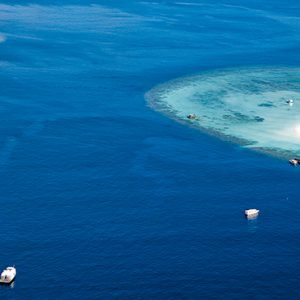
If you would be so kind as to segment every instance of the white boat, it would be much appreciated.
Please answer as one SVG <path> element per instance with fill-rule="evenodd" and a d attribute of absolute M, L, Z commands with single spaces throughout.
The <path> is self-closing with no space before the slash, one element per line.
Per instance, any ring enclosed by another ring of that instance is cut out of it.
<path fill-rule="evenodd" d="M 300 159 L 294 158 L 292 159 L 290 159 L 289 162 L 291 165 L 296 166 L 300 163 Z"/>
<path fill-rule="evenodd" d="M 259 212 L 259 210 L 257 209 L 247 209 L 249 210 L 245 210 L 245 213 L 244 211 L 246 217 L 250 219 L 250 218 L 254 218 L 258 216 Z"/>
<path fill-rule="evenodd" d="M 0 284 L 8 284 L 12 283 L 16 276 L 16 268 L 14 267 L 7 267 L 6 269 L 2 271 L 0 279 Z"/>
<path fill-rule="evenodd" d="M 293 99 L 289 99 L 286 101 L 289 105 L 293 105 L 294 101 Z"/>
<path fill-rule="evenodd" d="M 197 119 L 197 115 L 193 113 L 188 115 L 187 114 L 187 118 L 191 120 L 196 120 Z"/>

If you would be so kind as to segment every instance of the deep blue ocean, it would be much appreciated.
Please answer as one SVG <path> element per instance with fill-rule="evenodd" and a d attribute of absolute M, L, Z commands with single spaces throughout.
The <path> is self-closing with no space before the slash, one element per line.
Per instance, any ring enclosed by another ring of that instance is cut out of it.
<path fill-rule="evenodd" d="M 0 216 L 0 269 L 15 264 L 17 269 L 17 276 L 13 287 L 0 287 L 0 299 L 296 299 L 300 299 L 300 186 L 300 169 L 291 167 L 286 161 L 248 150 L 221 140 L 179 123 L 151 109 L 144 98 L 145 93 L 156 85 L 178 77 L 223 67 L 266 66 L 300 66 L 300 3 L 292 0 L 219 0 L 109 1 L 71 0 L 55 1 L 15 1 L 1 1 L 0 8 L 0 199 L 1 203 Z M 257 220 L 247 221 L 243 215 L 244 208 L 259 208 L 262 212 Z"/>

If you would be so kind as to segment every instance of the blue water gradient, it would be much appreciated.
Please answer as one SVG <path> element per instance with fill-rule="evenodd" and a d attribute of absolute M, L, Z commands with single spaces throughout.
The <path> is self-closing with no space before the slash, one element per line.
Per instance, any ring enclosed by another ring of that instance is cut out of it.
<path fill-rule="evenodd" d="M 1 179 L 0 242 L 1 250 L 0 267 L 15 263 L 18 274 L 13 288 L 0 287 L 1 299 L 254 299 L 299 299 L 300 278 L 299 203 L 299 169 L 290 167 L 286 162 L 223 142 L 167 118 L 148 107 L 143 95 L 155 85 L 188 74 L 223 67 L 236 67 L 258 65 L 274 65 L 299 66 L 299 11 L 300 5 L 294 1 L 239 0 L 205 1 L 100 1 L 91 3 L 83 0 L 23 1 L 1 1 L 0 10 L 0 82 L 1 86 L 0 165 Z M 243 209 L 257 207 L 262 213 L 256 221 L 247 222 L 243 217 Z"/>

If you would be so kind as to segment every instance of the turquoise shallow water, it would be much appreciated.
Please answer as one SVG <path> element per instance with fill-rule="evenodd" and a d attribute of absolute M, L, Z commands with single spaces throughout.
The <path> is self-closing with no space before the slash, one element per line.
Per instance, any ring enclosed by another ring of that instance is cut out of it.
<path fill-rule="evenodd" d="M 198 127 L 228 140 L 238 141 L 247 147 L 264 150 L 277 155 L 300 155 L 299 143 L 300 137 L 300 69 L 296 68 L 263 66 L 259 67 L 241 68 L 212 71 L 197 75 L 189 76 L 160 85 L 147 93 L 146 98 L 153 107 L 172 116 L 181 120 L 187 121 L 187 114 L 196 114 L 197 119 L 189 122 Z M 294 103 L 287 103 L 291 98 Z"/>

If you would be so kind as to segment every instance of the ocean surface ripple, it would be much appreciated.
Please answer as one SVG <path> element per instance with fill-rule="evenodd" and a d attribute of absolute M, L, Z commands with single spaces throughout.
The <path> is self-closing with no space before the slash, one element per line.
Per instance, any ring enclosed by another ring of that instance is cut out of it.
<path fill-rule="evenodd" d="M 155 299 L 300 299 L 299 181 L 300 169 L 290 167 L 287 162 L 249 149 L 256 146 L 282 147 L 280 133 L 288 147 L 297 153 L 297 139 L 289 140 L 288 136 L 295 134 L 299 104 L 297 71 L 300 66 L 300 2 L 293 0 L 200 0 L 133 0 L 2 0 L 0 4 L 0 176 L 0 221 L 0 270 L 8 265 L 16 265 L 18 275 L 12 287 L 0 286 L 0 298 L 12 300 Z M 167 114 L 181 121 L 187 114 L 197 111 L 209 131 L 217 130 L 220 137 L 231 136 L 246 138 L 248 147 L 241 147 L 181 124 L 148 107 L 144 94 L 161 83 L 163 88 L 162 93 L 171 106 Z M 261 214 L 255 222 L 245 220 L 243 210 L 252 207 L 260 209 Z M 225 113 L 216 105 L 220 99 L 224 100 Z M 285 103 L 287 97 L 294 97 L 294 106 Z M 270 132 L 273 140 L 265 140 L 266 132 Z M 191 98 L 181 86 L 188 87 Z M 248 71 L 251 82 L 245 79 Z"/>

